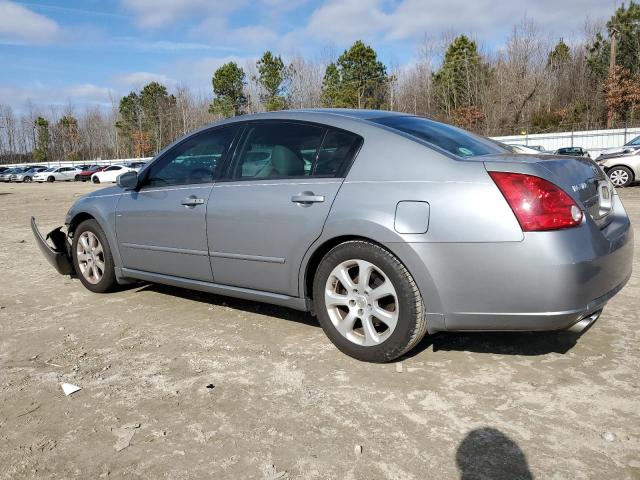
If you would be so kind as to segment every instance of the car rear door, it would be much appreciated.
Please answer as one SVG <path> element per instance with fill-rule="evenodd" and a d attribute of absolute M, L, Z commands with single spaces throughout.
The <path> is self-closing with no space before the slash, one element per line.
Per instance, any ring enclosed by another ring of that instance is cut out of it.
<path fill-rule="evenodd" d="M 116 218 L 116 232 L 124 267 L 128 269 L 212 282 L 212 274 L 208 254 L 206 223 L 207 200 L 210 195 L 218 169 L 238 130 L 235 125 L 222 128 L 211 129 L 187 138 L 157 159 L 141 175 L 141 185 L 139 189 L 123 193 L 117 205 Z"/>
<path fill-rule="evenodd" d="M 248 122 L 225 178 L 214 185 L 207 211 L 207 229 L 214 282 L 222 284 L 296 296 L 298 292 L 298 274 L 301 261 L 308 248 L 320 235 L 333 201 L 342 183 L 346 165 L 360 145 L 361 138 L 354 134 L 311 124 L 282 121 Z"/>

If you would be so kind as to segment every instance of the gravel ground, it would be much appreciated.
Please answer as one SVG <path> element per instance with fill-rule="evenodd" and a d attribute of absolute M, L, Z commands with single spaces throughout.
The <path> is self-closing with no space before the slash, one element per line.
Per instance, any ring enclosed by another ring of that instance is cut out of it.
<path fill-rule="evenodd" d="M 287 309 L 155 285 L 139 285 L 108 295 L 91 294 L 77 281 L 57 275 L 40 254 L 29 230 L 29 217 L 35 214 L 44 232 L 60 224 L 75 197 L 95 188 L 93 184 L 0 184 L 0 452 L 0 478 L 94 478 L 417 479 L 473 478 L 640 479 L 640 357 L 638 323 L 640 288 L 637 247 L 632 278 L 624 290 L 609 303 L 599 321 L 581 338 L 567 332 L 536 334 L 438 334 L 427 338 L 400 364 L 364 364 L 345 356 L 332 346 L 311 316 Z M 640 187 L 620 191 L 640 239 Z M 59 382 L 78 384 L 83 390 L 65 398 Z"/>

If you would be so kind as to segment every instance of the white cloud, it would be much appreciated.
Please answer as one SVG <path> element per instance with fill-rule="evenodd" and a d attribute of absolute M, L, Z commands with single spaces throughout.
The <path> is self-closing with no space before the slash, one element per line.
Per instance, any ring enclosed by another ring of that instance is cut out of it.
<path fill-rule="evenodd" d="M 111 98 L 117 94 L 109 88 L 91 84 L 76 84 L 58 87 L 41 84 L 22 86 L 12 85 L 0 85 L 0 104 L 9 105 L 19 111 L 28 102 L 32 102 L 35 106 L 56 105 L 92 105 L 107 106 L 111 104 Z"/>
<path fill-rule="evenodd" d="M 54 21 L 45 16 L 41 15 L 13 2 L 6 0 L 0 0 L 0 42 L 5 43 L 27 44 L 32 43 L 46 43 L 56 39 L 60 33 L 60 26 Z"/>
<path fill-rule="evenodd" d="M 169 87 L 173 87 L 178 83 L 173 79 L 164 74 L 153 73 L 149 72 L 133 72 L 126 74 L 114 77 L 114 82 L 119 85 L 126 88 L 139 88 L 151 82 L 157 82 Z"/>
<path fill-rule="evenodd" d="M 179 21 L 195 16 L 204 17 L 211 15 L 223 15 L 235 9 L 243 2 L 235 0 L 133 0 L 121 0 L 121 4 L 136 15 L 138 24 L 143 27 L 156 28 L 170 24 L 174 24 Z"/>
<path fill-rule="evenodd" d="M 382 38 L 389 40 L 419 39 L 426 34 L 431 36 L 453 31 L 483 38 L 493 38 L 506 35 L 513 26 L 526 16 L 540 26 L 541 31 L 566 37 L 583 27 L 587 12 L 592 18 L 609 17 L 619 0 L 606 1 L 598 0 L 538 0 L 534 2 L 526 0 L 509 0 L 498 2 L 494 0 L 449 0 L 445 2 L 438 0 L 404 0 L 394 3 L 383 0 L 327 0 L 313 12 L 305 28 L 300 30 L 299 39 L 307 37 L 344 44 L 350 43 L 357 39 L 373 41 Z"/>

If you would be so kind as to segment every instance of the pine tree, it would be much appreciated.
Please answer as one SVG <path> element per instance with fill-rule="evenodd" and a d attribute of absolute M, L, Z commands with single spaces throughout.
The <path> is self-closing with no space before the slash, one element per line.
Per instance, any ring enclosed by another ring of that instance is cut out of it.
<path fill-rule="evenodd" d="M 209 108 L 210 113 L 222 115 L 224 117 L 229 117 L 242 114 L 247 105 L 247 98 L 244 93 L 245 77 L 245 71 L 234 62 L 229 62 L 216 70 L 212 78 L 212 84 L 215 97 Z"/>

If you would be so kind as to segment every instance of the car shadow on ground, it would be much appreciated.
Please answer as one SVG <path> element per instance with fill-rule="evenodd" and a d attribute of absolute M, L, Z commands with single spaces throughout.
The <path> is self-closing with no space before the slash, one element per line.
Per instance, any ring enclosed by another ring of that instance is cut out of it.
<path fill-rule="evenodd" d="M 319 327 L 317 320 L 308 313 L 274 305 L 219 295 L 160 284 L 140 284 L 132 286 L 140 292 L 145 291 L 151 291 L 190 300 L 213 305 L 224 306 L 249 313 L 275 317 L 280 319 L 292 321 L 311 326 Z"/>
<path fill-rule="evenodd" d="M 401 359 L 406 359 L 416 356 L 431 347 L 433 352 L 444 351 L 460 351 L 506 355 L 537 356 L 552 353 L 566 353 L 575 346 L 581 334 L 567 331 L 554 331 L 550 332 L 441 332 L 426 336 L 422 341 Z M 245 300 L 160 284 L 136 284 L 129 287 L 139 292 L 149 291 L 213 305 L 224 306 L 249 313 L 263 315 L 300 323 L 308 326 L 319 327 L 318 321 L 311 314 L 283 307 L 253 301 Z"/>
<path fill-rule="evenodd" d="M 500 480 L 533 480 L 533 476 L 530 470 L 525 454 L 513 440 L 499 430 L 488 427 L 484 427 L 473 430 L 467 434 L 458 447 L 456 453 L 456 462 L 460 475 L 461 480 L 483 479 Z"/>

